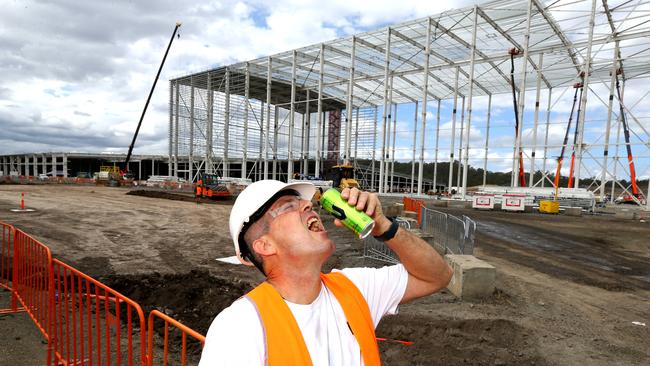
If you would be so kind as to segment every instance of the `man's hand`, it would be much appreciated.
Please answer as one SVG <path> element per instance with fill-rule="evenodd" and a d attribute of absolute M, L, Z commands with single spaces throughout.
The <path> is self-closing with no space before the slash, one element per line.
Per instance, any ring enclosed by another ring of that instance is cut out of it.
<path fill-rule="evenodd" d="M 407 286 L 401 303 L 407 302 L 438 291 L 449 284 L 453 271 L 445 262 L 441 256 L 427 243 L 419 237 L 401 228 L 392 239 L 385 242 L 388 247 L 396 253 L 409 275 Z M 383 215 L 381 205 L 377 194 L 360 191 L 358 188 L 346 189 L 341 192 L 342 198 L 350 204 L 355 206 L 357 210 L 363 211 L 375 220 L 375 226 L 372 232 L 372 236 L 380 236 L 389 229 L 391 222 Z M 335 220 L 336 226 L 344 226 L 339 220 Z"/>
<path fill-rule="evenodd" d="M 383 214 L 381 205 L 377 193 L 371 193 L 359 190 L 358 188 L 344 188 L 341 193 L 342 198 L 347 201 L 350 205 L 354 205 L 358 211 L 363 211 L 375 221 L 375 225 L 371 235 L 376 236 L 381 235 L 389 229 L 391 222 Z M 343 226 L 342 221 L 335 219 L 335 225 L 341 227 Z"/>

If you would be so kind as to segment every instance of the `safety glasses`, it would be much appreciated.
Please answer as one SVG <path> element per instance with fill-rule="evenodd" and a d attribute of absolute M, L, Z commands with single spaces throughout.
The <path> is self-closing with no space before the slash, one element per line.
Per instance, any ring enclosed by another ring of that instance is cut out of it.
<path fill-rule="evenodd" d="M 276 207 L 271 209 L 267 210 L 267 214 L 268 214 L 273 218 L 277 218 L 277 217 L 290 212 L 296 211 L 300 209 L 300 198 L 296 196 L 284 196 L 277 200 L 282 202 L 279 202 Z"/>

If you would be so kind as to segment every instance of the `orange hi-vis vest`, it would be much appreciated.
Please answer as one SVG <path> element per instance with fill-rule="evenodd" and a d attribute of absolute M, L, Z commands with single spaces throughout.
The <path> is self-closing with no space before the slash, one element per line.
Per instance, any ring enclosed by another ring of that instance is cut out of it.
<path fill-rule="evenodd" d="M 289 365 L 312 365 L 311 358 L 298 325 L 290 309 L 276 289 L 267 282 L 263 282 L 246 295 L 255 305 L 263 325 L 266 345 L 266 364 L 270 366 Z M 359 345 L 365 366 L 381 365 L 378 347 L 374 330 L 374 326 L 368 305 L 358 288 L 343 274 L 335 272 L 328 274 L 321 274 L 321 278 L 328 290 L 332 293 L 342 307 L 349 326 Z"/>

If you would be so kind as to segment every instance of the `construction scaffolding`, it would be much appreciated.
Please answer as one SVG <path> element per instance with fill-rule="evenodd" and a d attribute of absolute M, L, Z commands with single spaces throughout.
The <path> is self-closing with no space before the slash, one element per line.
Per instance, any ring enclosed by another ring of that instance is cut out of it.
<path fill-rule="evenodd" d="M 557 157 L 564 145 L 556 136 L 564 133 L 573 86 L 580 82 L 582 90 L 573 145 L 564 147 L 574 151 L 573 186 L 591 177 L 590 188 L 602 198 L 615 190 L 626 192 L 630 189 L 619 181 L 629 179 L 635 164 L 638 177 L 650 177 L 650 110 L 647 101 L 650 89 L 646 80 L 650 74 L 650 1 L 565 0 L 544 2 L 537 0 L 497 0 L 265 57 L 170 79 L 169 152 L 171 174 L 193 180 L 199 171 L 216 172 L 226 177 L 287 179 L 297 173 L 323 177 L 329 166 L 339 163 L 363 165 L 366 172 L 365 187 L 382 193 L 396 190 L 394 161 L 413 161 L 411 180 L 399 182 L 420 195 L 442 183 L 466 196 L 468 167 L 512 172 L 511 187 L 553 185 Z M 451 163 L 446 177 L 436 173 L 439 161 Z M 424 163 L 436 163 L 433 177 L 423 177 Z M 627 164 L 620 160 L 627 148 L 634 153 Z M 621 141 L 621 129 L 630 136 Z"/>

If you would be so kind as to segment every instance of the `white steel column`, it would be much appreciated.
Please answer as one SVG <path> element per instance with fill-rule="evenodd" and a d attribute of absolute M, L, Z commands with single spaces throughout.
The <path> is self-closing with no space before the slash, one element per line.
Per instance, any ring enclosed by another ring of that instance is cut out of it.
<path fill-rule="evenodd" d="M 323 118 L 322 103 L 323 77 L 324 79 L 324 44 L 321 43 L 320 47 L 319 60 L 319 72 L 318 91 L 317 114 L 317 125 L 315 167 L 315 176 L 323 178 L 320 172 L 322 143 L 321 145 L 321 129 L 324 124 Z"/>
<path fill-rule="evenodd" d="M 386 148 L 386 128 L 388 115 L 390 112 L 390 105 L 388 100 L 389 88 L 390 60 L 391 31 L 388 26 L 387 31 L 385 50 L 385 63 L 384 86 L 384 99 L 383 97 L 384 106 L 382 114 L 382 138 L 381 159 L 380 163 L 379 186 L 379 193 L 384 193 L 384 185 L 383 183 L 385 171 L 385 165 L 384 167 Z"/>
<path fill-rule="evenodd" d="M 608 162 L 608 146 L 610 137 L 611 123 L 612 112 L 614 97 L 614 90 L 616 82 L 618 67 L 619 69 L 618 60 L 619 45 L 616 41 L 614 52 L 614 57 L 612 63 L 611 77 L 610 84 L 608 107 L 607 119 L 603 151 L 603 159 L 601 181 L 599 192 L 601 201 L 603 200 L 605 187 L 607 178 Z"/>
<path fill-rule="evenodd" d="M 279 172 L 278 171 L 278 135 L 279 127 L 278 123 L 279 119 L 279 107 L 276 105 L 274 108 L 274 112 L 273 135 L 273 151 L 272 174 L 272 179 L 277 180 Z M 267 131 L 269 131 L 270 121 L 267 121 Z"/>
<path fill-rule="evenodd" d="M 543 177 L 541 182 L 541 186 L 544 187 L 547 179 L 546 175 L 547 175 L 546 165 L 547 163 L 548 141 L 548 137 L 550 124 L 550 118 L 552 98 L 552 88 L 548 88 L 548 100 L 546 112 L 546 124 L 544 144 L 543 172 Z"/>
<path fill-rule="evenodd" d="M 459 67 L 456 67 L 454 88 L 454 92 L 452 116 L 451 142 L 450 149 L 450 161 L 448 173 L 449 173 L 448 182 L 448 189 L 449 193 L 451 193 L 453 181 L 454 151 L 455 134 L 456 120 L 457 111 L 458 93 L 458 85 L 459 71 Z"/>
<path fill-rule="evenodd" d="M 617 120 L 617 126 L 616 147 L 616 151 L 615 155 L 613 159 L 613 166 L 611 189 L 610 202 L 613 203 L 615 199 L 615 188 L 617 181 L 617 168 L 619 163 L 620 155 L 619 157 L 620 142 L 621 124 L 622 126 L 620 111 Z M 621 99 L 623 99 L 624 93 L 624 88 L 622 88 L 621 93 Z M 623 86 L 625 82 L 625 79 L 623 79 Z"/>
<path fill-rule="evenodd" d="M 543 62 L 543 53 L 539 53 L 539 60 L 537 66 L 536 93 L 534 118 L 533 139 L 531 157 L 531 165 L 529 179 L 529 187 L 533 187 L 535 182 L 534 181 L 535 171 L 536 173 L 535 164 L 535 156 L 537 144 L 537 133 L 539 112 L 541 87 L 542 72 Z"/>
<path fill-rule="evenodd" d="M 391 139 L 392 146 L 391 152 L 390 169 L 390 189 L 393 193 L 394 185 L 394 166 L 395 158 L 396 138 L 397 108 L 397 104 L 394 104 L 393 120 L 392 135 L 392 141 Z M 391 90 L 393 84 L 391 78 Z"/>
<path fill-rule="evenodd" d="M 194 182 L 193 176 L 194 158 L 194 135 L 195 113 L 194 100 L 195 92 L 195 88 L 193 82 L 193 78 L 194 77 L 190 76 L 190 109 L 189 144 L 188 167 L 188 182 Z"/>
<path fill-rule="evenodd" d="M 68 176 L 68 161 L 67 156 L 65 153 L 62 155 L 63 165 L 63 174 L 64 178 L 67 178 Z"/>
<path fill-rule="evenodd" d="M 174 127 L 174 167 L 173 176 L 178 177 L 179 143 L 179 119 L 180 101 L 179 84 L 177 80 L 175 83 L 176 95 L 176 99 L 175 106 L 176 104 Z"/>
<path fill-rule="evenodd" d="M 305 134 L 305 125 L 306 121 L 305 118 L 305 114 L 301 114 L 300 118 L 301 120 L 301 130 L 300 143 L 299 160 L 298 158 L 299 164 L 299 168 L 298 170 L 300 174 L 304 174 L 303 168 L 304 170 L 304 150 L 305 146 L 304 142 Z"/>
<path fill-rule="evenodd" d="M 309 148 L 310 126 L 310 91 L 306 89 L 306 106 L 304 118 L 305 120 L 303 134 L 303 142 L 304 140 L 303 147 L 303 174 L 308 176 L 309 172 Z"/>
<path fill-rule="evenodd" d="M 251 108 L 250 99 L 250 77 L 249 64 L 250 63 L 246 62 L 245 67 L 245 75 L 244 96 L 245 100 L 244 104 L 244 108 L 243 143 L 242 161 L 241 168 L 241 178 L 244 179 L 247 177 L 247 161 L 248 139 L 248 130 L 249 108 Z"/>
<path fill-rule="evenodd" d="M 524 116 L 525 98 L 527 69 L 527 65 L 529 54 L 529 46 L 531 22 L 532 4 L 532 0 L 528 2 L 526 24 L 526 30 L 525 30 L 523 47 L 524 54 L 522 59 L 521 74 L 521 82 L 519 90 L 518 105 L 518 115 L 519 119 L 514 148 L 513 159 L 512 182 L 512 186 L 515 187 L 519 186 L 518 174 L 519 168 L 519 159 L 522 149 L 521 144 Z"/>
<path fill-rule="evenodd" d="M 393 82 L 394 78 L 391 74 L 389 81 L 389 106 L 387 126 L 386 141 L 386 156 L 384 164 L 385 166 L 385 172 L 383 184 L 386 188 L 386 192 L 390 192 L 392 188 L 389 186 L 390 168 L 390 154 L 391 140 L 392 120 L 395 116 L 392 116 L 393 110 L 392 111 L 393 89 Z"/>
<path fill-rule="evenodd" d="M 574 184 L 575 189 L 579 187 L 582 159 L 584 131 L 585 118 L 587 113 L 586 106 L 588 97 L 589 89 L 592 43 L 595 23 L 596 5 L 596 0 L 592 0 L 592 6 L 589 24 L 589 29 L 587 49 L 585 59 L 583 89 L 582 97 L 580 103 L 580 108 L 583 112 L 581 114 L 577 125 L 578 129 L 578 144 L 576 150 L 575 181 Z"/>
<path fill-rule="evenodd" d="M 271 85 L 272 73 L 272 58 L 268 56 L 267 63 L 267 72 L 266 95 L 266 108 L 267 106 L 266 115 L 266 128 L 264 136 L 264 150 L 263 154 L 264 164 L 264 179 L 268 179 L 268 159 L 269 129 L 269 125 L 271 109 L 271 91 L 272 83 Z"/>
<path fill-rule="evenodd" d="M 224 146 L 223 157 L 223 163 L 222 167 L 223 171 L 223 177 L 229 177 L 229 142 L 230 108 L 230 69 L 226 67 L 225 76 L 225 102 L 224 125 L 224 132 L 223 130 L 224 139 L 223 148 Z"/>
<path fill-rule="evenodd" d="M 435 192 L 437 189 L 437 176 L 438 160 L 439 144 L 440 122 L 440 109 L 441 101 L 439 98 L 437 102 L 436 131 L 435 147 L 434 166 L 433 181 L 434 186 L 433 188 Z"/>
<path fill-rule="evenodd" d="M 213 147 L 214 107 L 214 93 L 212 89 L 212 84 L 210 71 L 207 74 L 207 108 L 206 115 L 207 119 L 206 134 L 206 162 L 203 170 L 207 173 L 213 173 L 213 167 L 214 169 L 213 160 Z"/>
<path fill-rule="evenodd" d="M 278 125 L 280 117 L 280 108 L 276 105 L 273 111 L 273 179 L 279 179 L 278 176 L 279 172 L 278 171 L 278 131 L 280 130 L 280 126 Z"/>
<path fill-rule="evenodd" d="M 468 165 L 470 141 L 470 132 L 472 112 L 473 91 L 474 79 L 474 67 L 476 51 L 477 21 L 478 15 L 477 7 L 475 4 L 474 11 L 474 21 L 472 37 L 472 47 L 470 63 L 469 80 L 469 92 L 467 104 L 467 119 L 465 137 L 465 146 L 464 162 L 462 184 L 462 199 L 465 199 L 467 185 Z"/>
<path fill-rule="evenodd" d="M 491 114 L 492 98 L 492 94 L 488 94 L 488 108 L 487 113 L 486 132 L 486 136 L 484 152 L 483 176 L 482 184 L 484 188 L 486 186 L 487 170 L 489 142 L 490 124 Z"/>
<path fill-rule="evenodd" d="M 355 129 L 355 136 L 353 160 L 356 164 L 356 162 L 358 158 L 357 156 L 358 152 L 358 146 L 359 126 L 359 122 L 360 108 L 358 107 L 356 108 Z"/>
<path fill-rule="evenodd" d="M 356 37 L 352 36 L 351 44 L 352 42 L 350 56 L 351 54 L 350 63 L 349 76 L 348 91 L 346 109 L 346 130 L 344 144 L 344 165 L 350 165 L 351 147 L 352 120 L 353 108 L 353 100 L 355 69 Z"/>
<path fill-rule="evenodd" d="M 463 154 L 464 134 L 465 107 L 466 99 L 464 95 L 462 98 L 461 111 L 460 125 L 459 140 L 459 144 L 458 149 L 459 153 L 458 155 L 459 165 L 456 177 L 456 181 L 457 193 L 461 186 L 461 178 L 463 166 L 462 165 Z"/>
<path fill-rule="evenodd" d="M 292 58 L 291 85 L 291 89 L 290 112 L 289 119 L 290 125 L 289 125 L 288 148 L 287 177 L 287 181 L 293 178 L 293 141 L 295 122 L 295 110 L 296 88 L 296 73 L 297 51 L 293 49 Z"/>
<path fill-rule="evenodd" d="M 174 97 L 173 90 L 173 81 L 170 81 L 169 86 L 169 134 L 168 139 L 169 137 L 168 166 L 168 176 L 171 176 L 172 168 L 173 138 L 174 134 L 173 129 L 173 112 L 174 102 L 173 95 Z"/>
<path fill-rule="evenodd" d="M 431 48 L 431 35 L 432 19 L 427 17 L 427 28 L 425 50 L 425 57 L 423 75 L 423 88 L 422 115 L 421 120 L 420 153 L 420 158 L 418 170 L 418 193 L 419 195 L 423 194 L 422 190 L 424 166 L 425 133 L 426 131 L 426 116 L 428 100 L 428 86 L 429 68 Z"/>
<path fill-rule="evenodd" d="M 415 175 L 416 153 L 417 132 L 418 106 L 418 101 L 415 101 L 414 116 L 413 129 L 414 127 L 413 138 L 412 155 L 411 172 L 411 176 L 410 193 L 414 192 Z"/>
<path fill-rule="evenodd" d="M 258 163 L 256 167 L 257 171 L 258 180 L 262 180 L 264 172 L 264 167 L 266 160 L 263 156 L 264 149 L 265 145 L 264 139 L 265 133 L 264 135 L 265 117 L 265 102 L 260 100 L 260 111 L 259 134 L 259 148 Z"/>
<path fill-rule="evenodd" d="M 371 190 L 374 191 L 375 183 L 375 168 L 376 152 L 376 148 L 378 117 L 378 109 L 376 105 L 374 108 L 374 115 L 373 144 L 372 154 L 371 169 Z"/>

